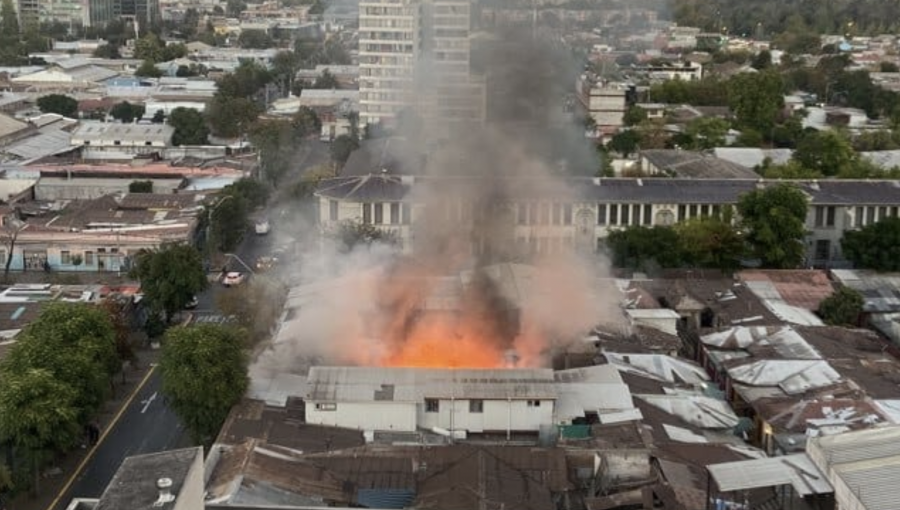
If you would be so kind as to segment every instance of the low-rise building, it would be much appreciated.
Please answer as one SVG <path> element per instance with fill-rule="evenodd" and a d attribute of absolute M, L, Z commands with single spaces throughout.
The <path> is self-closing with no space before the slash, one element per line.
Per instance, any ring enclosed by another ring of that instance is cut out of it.
<path fill-rule="evenodd" d="M 70 141 L 71 146 L 81 146 L 84 159 L 105 159 L 121 155 L 147 155 L 161 152 L 171 145 L 174 128 L 165 124 L 129 124 L 94 122 L 82 122 L 80 126 L 73 132 Z"/>

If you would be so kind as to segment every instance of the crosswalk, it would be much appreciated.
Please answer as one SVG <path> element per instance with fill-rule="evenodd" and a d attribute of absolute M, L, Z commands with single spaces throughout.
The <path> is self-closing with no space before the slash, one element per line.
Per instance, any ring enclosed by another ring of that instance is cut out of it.
<path fill-rule="evenodd" d="M 192 322 L 194 324 L 231 324 L 236 322 L 235 316 L 227 316 L 211 311 L 205 311 L 199 310 L 194 312 Z"/>

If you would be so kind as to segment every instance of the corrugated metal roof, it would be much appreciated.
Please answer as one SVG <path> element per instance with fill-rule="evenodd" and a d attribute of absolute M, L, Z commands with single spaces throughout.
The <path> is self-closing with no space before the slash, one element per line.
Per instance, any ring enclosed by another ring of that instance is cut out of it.
<path fill-rule="evenodd" d="M 795 454 L 786 456 L 740 461 L 709 465 L 707 469 L 721 491 L 727 492 L 785 485 L 791 485 L 798 495 L 805 497 L 814 494 L 823 494 L 833 492 L 832 486 L 826 478 L 805 454 Z"/>
<path fill-rule="evenodd" d="M 732 429 L 738 424 L 739 419 L 732 409 L 726 402 L 699 394 L 676 394 L 674 395 L 636 395 L 634 396 L 665 412 L 678 417 L 691 425 L 704 429 Z"/>
<path fill-rule="evenodd" d="M 841 375 L 824 360 L 761 360 L 727 369 L 729 376 L 736 382 L 754 386 L 772 387 L 776 386 L 789 394 L 799 394 L 811 389 L 833 385 L 841 380 Z"/>
<path fill-rule="evenodd" d="M 697 365 L 671 356 L 658 354 L 622 354 L 603 352 L 604 356 L 608 362 L 620 370 L 630 371 L 642 375 L 647 375 L 672 383 L 685 383 L 695 385 L 701 384 L 710 379 L 704 369 Z"/>
<path fill-rule="evenodd" d="M 778 327 L 757 327 L 738 326 L 702 336 L 700 341 L 705 345 L 728 349 L 739 349 L 746 350 L 754 346 L 764 347 L 769 345 L 782 358 L 792 360 L 815 360 L 822 359 L 821 355 L 814 347 L 810 345 L 800 333 L 788 326 Z"/>

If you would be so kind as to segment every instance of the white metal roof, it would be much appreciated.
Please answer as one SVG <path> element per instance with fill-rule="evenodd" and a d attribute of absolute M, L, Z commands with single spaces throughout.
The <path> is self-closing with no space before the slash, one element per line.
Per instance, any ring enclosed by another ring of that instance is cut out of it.
<path fill-rule="evenodd" d="M 604 352 L 604 355 L 608 362 L 619 370 L 632 372 L 640 375 L 647 376 L 673 383 L 682 383 L 698 385 L 710 379 L 704 369 L 697 365 L 671 356 L 658 354 L 623 354 Z"/>
<path fill-rule="evenodd" d="M 725 330 L 702 336 L 700 341 L 706 345 L 721 347 L 730 344 L 740 349 L 746 349 L 752 345 L 767 346 L 773 347 L 777 353 L 785 359 L 798 360 L 817 360 L 822 358 L 821 354 L 804 339 L 802 335 L 792 328 L 787 326 L 774 328 L 737 326 Z"/>
<path fill-rule="evenodd" d="M 804 308 L 792 305 L 785 301 L 776 287 L 771 281 L 749 281 L 744 283 L 750 291 L 759 297 L 764 306 L 778 318 L 788 323 L 800 325 L 815 326 L 819 326 L 824 325 L 820 318 L 811 311 Z"/>
<path fill-rule="evenodd" d="M 784 456 L 740 461 L 708 465 L 707 469 L 721 492 L 727 492 L 785 485 L 791 485 L 799 496 L 829 493 L 833 490 L 825 475 L 819 470 L 804 453 Z"/>
<path fill-rule="evenodd" d="M 720 400 L 700 394 L 685 394 L 663 395 L 650 394 L 634 396 L 661 410 L 677 417 L 694 426 L 704 429 L 733 429 L 739 422 L 739 418 L 725 401 Z"/>
<path fill-rule="evenodd" d="M 799 394 L 811 389 L 833 385 L 841 380 L 841 375 L 824 360 L 761 360 L 755 362 L 733 367 L 728 369 L 728 374 L 734 382 L 755 386 L 776 386 L 782 389 L 786 394 Z"/>

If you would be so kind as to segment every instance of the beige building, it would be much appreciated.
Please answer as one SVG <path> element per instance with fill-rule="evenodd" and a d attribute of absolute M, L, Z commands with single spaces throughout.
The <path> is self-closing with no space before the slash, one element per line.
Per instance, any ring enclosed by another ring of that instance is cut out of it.
<path fill-rule="evenodd" d="M 416 189 L 437 189 L 447 198 L 441 203 L 428 203 L 429 207 L 458 226 L 461 231 L 469 231 L 489 218 L 498 228 L 491 228 L 491 235 L 508 235 L 508 240 L 501 242 L 473 237 L 473 252 L 478 253 L 488 245 L 513 244 L 519 253 L 551 253 L 569 246 L 584 251 L 595 251 L 611 231 L 630 226 L 672 225 L 684 220 L 718 214 L 725 207 L 735 205 L 742 194 L 776 183 L 752 179 L 693 179 L 671 178 L 647 179 L 570 177 L 564 183 L 568 192 L 554 199 L 535 196 L 534 190 L 558 188 L 560 183 L 525 177 L 508 178 L 503 189 L 509 190 L 506 200 L 487 204 L 475 204 L 458 199 L 474 186 L 467 178 L 414 177 L 386 173 L 334 178 L 323 181 L 316 193 L 318 200 L 318 224 L 323 234 L 348 221 L 369 224 L 397 235 L 406 251 L 415 250 L 417 225 L 425 215 L 426 205 L 415 197 L 423 196 Z M 846 263 L 839 245 L 845 231 L 856 229 L 888 217 L 897 217 L 900 206 L 900 185 L 895 181 L 830 180 L 826 181 L 796 181 L 796 185 L 809 197 L 806 246 L 807 256 L 806 265 L 831 266 Z"/>

